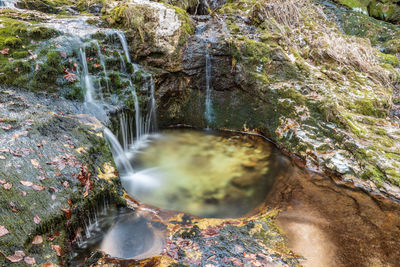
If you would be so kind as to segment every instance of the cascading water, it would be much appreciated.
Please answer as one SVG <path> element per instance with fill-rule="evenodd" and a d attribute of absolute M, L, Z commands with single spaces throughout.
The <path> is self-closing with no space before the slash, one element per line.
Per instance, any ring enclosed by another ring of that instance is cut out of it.
<path fill-rule="evenodd" d="M 17 0 L 0 0 L 0 8 L 15 8 L 15 7 Z"/>
<path fill-rule="evenodd" d="M 207 43 L 206 54 L 206 88 L 205 109 L 205 113 L 204 115 L 206 120 L 208 124 L 208 126 L 213 122 L 215 118 L 213 109 L 212 104 L 212 66 L 211 57 L 209 53 L 208 45 Z"/>

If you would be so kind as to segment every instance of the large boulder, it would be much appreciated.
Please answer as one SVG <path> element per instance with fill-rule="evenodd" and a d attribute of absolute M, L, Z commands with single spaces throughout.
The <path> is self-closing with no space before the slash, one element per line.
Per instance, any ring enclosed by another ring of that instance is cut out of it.
<path fill-rule="evenodd" d="M 192 23 L 186 11 L 174 6 L 145 0 L 135 0 L 130 2 L 121 4 L 114 7 L 106 12 L 105 18 L 111 25 L 122 27 L 127 30 L 131 54 L 136 61 L 156 67 L 161 67 L 166 70 L 171 71 L 175 71 L 180 70 L 180 59 L 182 52 L 182 48 L 185 46 L 188 36 L 193 32 Z"/>
<path fill-rule="evenodd" d="M 103 127 L 96 118 L 86 115 L 80 114 L 73 103 L 54 96 L 38 95 L 20 90 L 7 90 L 0 87 L 0 195 L 1 227 L 9 232 L 0 238 L 1 257 L 0 264 L 8 266 L 14 258 L 4 257 L 14 255 L 15 251 L 22 251 L 30 263 L 33 259 L 39 265 L 50 262 L 56 265 L 62 265 L 69 255 L 65 253 L 75 231 L 82 226 L 82 219 L 96 207 L 99 200 L 114 198 L 119 199 L 118 181 L 111 153 L 103 136 Z"/>

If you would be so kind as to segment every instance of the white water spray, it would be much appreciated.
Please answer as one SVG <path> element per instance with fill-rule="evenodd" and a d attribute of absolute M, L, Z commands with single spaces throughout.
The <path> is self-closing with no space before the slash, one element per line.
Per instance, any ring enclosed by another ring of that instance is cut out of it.
<path fill-rule="evenodd" d="M 205 109 L 205 118 L 208 124 L 211 124 L 214 120 L 215 119 L 214 115 L 214 111 L 212 105 L 212 66 L 211 57 L 209 53 L 208 46 L 207 44 L 206 55 L 206 88 Z"/>
<path fill-rule="evenodd" d="M 15 8 L 15 7 L 17 0 L 0 0 L 0 8 Z"/>

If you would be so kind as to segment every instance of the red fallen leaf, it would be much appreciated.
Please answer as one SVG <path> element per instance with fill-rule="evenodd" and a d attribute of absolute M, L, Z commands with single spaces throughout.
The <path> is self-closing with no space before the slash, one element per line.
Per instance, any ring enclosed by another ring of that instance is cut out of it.
<path fill-rule="evenodd" d="M 24 258 L 25 263 L 26 263 L 30 265 L 36 264 L 35 258 L 31 257 L 28 257 L 28 256 Z"/>
<path fill-rule="evenodd" d="M 25 186 L 30 187 L 34 184 L 33 183 L 28 181 L 20 181 L 21 184 Z"/>
<path fill-rule="evenodd" d="M 64 187 L 67 188 L 69 187 L 69 182 L 68 181 L 64 181 L 63 184 Z"/>
<path fill-rule="evenodd" d="M 38 160 L 37 162 L 35 159 L 31 159 L 30 161 L 32 165 L 37 166 L 35 167 L 39 166 Z"/>
<path fill-rule="evenodd" d="M 36 224 L 39 224 L 41 221 L 40 217 L 36 215 L 35 214 L 33 221 L 34 219 L 34 223 Z"/>
<path fill-rule="evenodd" d="M 4 130 L 9 130 L 13 127 L 12 126 L 7 124 L 7 125 L 2 126 L 0 127 Z"/>
<path fill-rule="evenodd" d="M 5 183 L 3 186 L 5 190 L 10 190 L 12 188 L 12 184 L 10 183 Z"/>
<path fill-rule="evenodd" d="M 0 50 L 0 53 L 4 55 L 10 54 L 9 53 L 9 48 L 5 48 L 2 50 Z"/>
<path fill-rule="evenodd" d="M 101 65 L 97 63 L 95 63 L 94 66 L 95 68 L 99 68 Z"/>
<path fill-rule="evenodd" d="M 52 249 L 56 251 L 57 256 L 60 256 L 58 257 L 62 256 L 62 250 L 60 246 L 58 245 L 52 245 Z"/>
<path fill-rule="evenodd" d="M 201 231 L 205 238 L 206 237 L 212 237 L 219 234 L 219 229 L 216 227 L 210 227 L 205 230 Z"/>
<path fill-rule="evenodd" d="M 27 131 L 20 131 L 22 132 L 18 132 L 14 134 L 13 135 L 13 139 L 16 139 L 20 137 L 21 136 L 26 136 L 30 133 Z"/>
<path fill-rule="evenodd" d="M 18 153 L 15 151 L 10 151 L 11 154 L 16 157 L 22 157 L 22 154 Z"/>
<path fill-rule="evenodd" d="M 43 243 L 43 237 L 39 235 L 38 235 L 34 237 L 32 243 L 33 244 L 37 245 Z"/>
<path fill-rule="evenodd" d="M 14 213 L 18 213 L 19 211 L 17 209 L 13 208 L 11 211 Z"/>
<path fill-rule="evenodd" d="M 51 190 L 56 193 L 59 191 L 58 189 L 54 187 L 50 187 L 50 191 Z"/>
<path fill-rule="evenodd" d="M 19 262 L 23 259 L 25 255 L 23 251 L 15 251 L 14 255 L 9 256 L 5 257 L 12 262 L 14 263 Z"/>
<path fill-rule="evenodd" d="M 73 201 L 69 200 L 67 201 L 70 207 L 72 207 L 72 202 Z"/>
<path fill-rule="evenodd" d="M 76 75 L 73 73 L 67 71 L 69 70 L 66 70 L 66 73 L 68 74 L 64 75 L 64 79 L 65 79 L 70 82 L 72 83 L 76 81 Z"/>
<path fill-rule="evenodd" d="M 42 267 L 54 267 L 54 264 L 50 262 L 45 262 L 47 263 L 42 264 Z"/>
<path fill-rule="evenodd" d="M 0 225 L 0 237 L 1 237 L 9 233 L 8 228 L 7 230 L 4 226 Z"/>
<path fill-rule="evenodd" d="M 10 151 L 10 149 L 1 148 L 0 151 L 2 153 L 9 153 Z"/>
<path fill-rule="evenodd" d="M 40 181 L 42 181 L 46 179 L 47 178 L 43 176 L 39 176 L 36 178 Z"/>
<path fill-rule="evenodd" d="M 38 191 L 42 191 L 46 189 L 44 186 L 35 184 L 31 187 L 35 190 Z"/>
<path fill-rule="evenodd" d="M 24 191 L 21 191 L 22 196 L 24 196 L 24 197 L 28 194 Z"/>
<path fill-rule="evenodd" d="M 65 209 L 61 208 L 61 209 L 65 214 L 67 219 L 71 219 L 72 216 L 71 209 Z"/>

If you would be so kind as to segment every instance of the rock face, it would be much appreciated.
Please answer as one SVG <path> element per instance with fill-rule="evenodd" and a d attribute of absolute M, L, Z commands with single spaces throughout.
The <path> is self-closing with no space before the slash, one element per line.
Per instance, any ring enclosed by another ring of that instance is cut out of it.
<path fill-rule="evenodd" d="M 399 63 L 395 56 L 382 53 L 370 46 L 369 40 L 352 37 L 342 33 L 332 21 L 328 21 L 320 6 L 303 1 L 294 3 L 290 1 L 284 2 L 275 1 L 253 6 L 244 1 L 238 1 L 221 7 L 218 19 L 204 16 L 196 18 L 196 33 L 190 37 L 182 58 L 182 69 L 177 73 L 162 73 L 157 80 L 159 87 L 158 95 L 159 99 L 160 122 L 164 125 L 177 124 L 186 124 L 198 127 L 207 127 L 204 115 L 206 53 L 210 54 L 212 65 L 212 100 L 215 117 L 212 128 L 254 129 L 273 139 L 282 147 L 302 157 L 308 166 L 340 175 L 346 179 L 358 181 L 365 187 L 378 191 L 393 185 L 400 185 L 399 158 L 396 153 L 399 148 L 399 121 L 397 116 L 390 116 L 398 110 L 392 100 L 393 86 L 400 77 L 396 67 Z M 396 40 L 393 34 L 386 37 L 387 42 Z M 384 27 L 375 25 L 381 31 L 386 31 Z"/>
<path fill-rule="evenodd" d="M 351 8 L 356 11 L 358 11 L 371 16 L 378 19 L 399 24 L 400 22 L 400 3 L 396 0 L 339 0 L 334 0 L 340 3 Z"/>
<path fill-rule="evenodd" d="M 115 185 L 117 181 L 111 153 L 102 134 L 103 126 L 94 118 L 87 115 L 78 115 L 79 111 L 71 102 L 54 97 L 1 88 L 0 93 L 0 179 L 1 225 L 10 231 L 0 239 L 1 251 L 6 255 L 13 255 L 15 250 L 23 251 L 27 257 L 33 257 L 38 265 L 48 262 L 59 264 L 65 261 L 67 254 L 63 253 L 65 245 L 81 223 L 78 219 L 95 205 L 94 199 L 113 196 L 118 196 Z M 11 262 L 1 256 L 0 263 L 6 265 Z"/>

